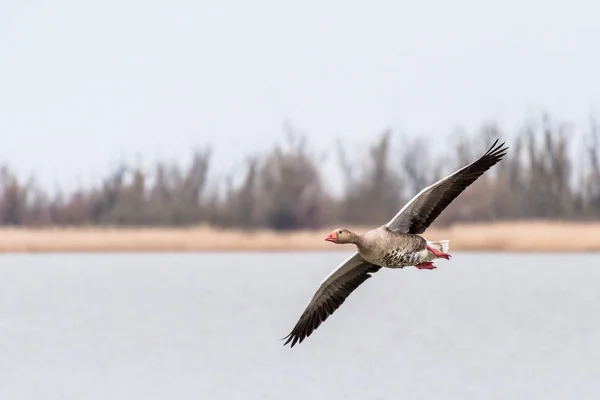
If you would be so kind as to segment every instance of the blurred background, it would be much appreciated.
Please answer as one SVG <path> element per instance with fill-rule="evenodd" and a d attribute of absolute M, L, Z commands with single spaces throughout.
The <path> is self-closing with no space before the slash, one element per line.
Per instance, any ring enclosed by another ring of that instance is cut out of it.
<path fill-rule="evenodd" d="M 50 4 L 9 1 L 1 5 L 0 126 L 3 144 L 0 148 L 0 222 L 4 225 L 176 225 L 208 224 L 229 227 L 291 229 L 313 228 L 340 222 L 369 225 L 383 223 L 424 186 L 479 156 L 497 136 L 510 145 L 509 156 L 451 212 L 443 214 L 441 221 L 540 219 L 588 219 L 600 216 L 599 131 L 597 122 L 600 60 L 596 47 L 600 32 L 591 2 L 541 4 L 535 1 L 480 4 L 476 2 L 407 4 L 378 1 L 369 4 L 307 3 L 295 6 L 266 2 L 173 2 L 168 8 L 161 3 L 130 1 L 92 4 L 63 0 Z"/>
<path fill-rule="evenodd" d="M 0 344 L 10 355 L 0 362 L 0 394 L 3 399 L 293 398 L 591 398 L 600 388 L 593 374 L 600 372 L 598 305 L 600 230 L 600 29 L 598 4 L 590 0 L 477 2 L 472 0 L 411 2 L 374 0 L 370 2 L 172 1 L 109 0 L 102 2 L 6 0 L 0 6 L 0 250 L 5 253 L 0 264 L 0 314 L 4 315 Z M 321 281 L 352 249 L 323 242 L 323 235 L 341 224 L 361 231 L 387 222 L 417 191 L 481 156 L 497 137 L 510 147 L 506 158 L 463 193 L 440 217 L 425 235 L 432 240 L 451 239 L 457 257 L 433 273 L 385 271 L 391 279 L 373 279 L 298 349 L 282 349 L 278 339 L 286 335 Z"/>

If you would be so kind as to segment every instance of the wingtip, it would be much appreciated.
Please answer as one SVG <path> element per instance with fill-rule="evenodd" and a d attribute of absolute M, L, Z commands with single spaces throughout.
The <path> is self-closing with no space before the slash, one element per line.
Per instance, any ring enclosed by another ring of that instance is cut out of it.
<path fill-rule="evenodd" d="M 500 139 L 498 138 L 496 138 L 496 139 L 491 146 L 490 146 L 488 151 L 491 151 L 497 149 L 503 148 L 504 145 L 505 147 L 506 141 L 501 142 L 503 143 L 498 144 L 498 143 Z"/>
<path fill-rule="evenodd" d="M 292 340 L 294 339 L 293 334 L 293 332 L 282 338 L 279 340 L 286 340 L 284 344 L 283 342 L 283 346 L 285 346 L 292 342 L 290 346 L 290 348 L 294 347 L 296 340 Z"/>
<path fill-rule="evenodd" d="M 503 142 L 499 144 L 498 143 L 500 139 L 498 137 L 494 142 L 489 148 L 485 155 L 486 156 L 492 156 L 496 158 L 500 159 L 506 155 L 507 151 L 509 148 L 509 146 L 506 146 L 506 141 Z"/>

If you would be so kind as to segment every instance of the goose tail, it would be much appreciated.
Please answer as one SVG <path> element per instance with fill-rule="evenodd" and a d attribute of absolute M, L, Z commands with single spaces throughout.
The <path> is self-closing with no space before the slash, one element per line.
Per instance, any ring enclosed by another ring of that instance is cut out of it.
<path fill-rule="evenodd" d="M 448 253 L 450 246 L 450 241 L 448 240 L 442 240 L 440 241 L 436 241 L 430 242 L 432 241 L 427 241 L 427 244 L 431 247 L 440 252 L 444 253 Z"/>

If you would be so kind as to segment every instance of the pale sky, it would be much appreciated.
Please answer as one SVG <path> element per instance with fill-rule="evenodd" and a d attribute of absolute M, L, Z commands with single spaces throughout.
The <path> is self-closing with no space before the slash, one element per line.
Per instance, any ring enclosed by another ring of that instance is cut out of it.
<path fill-rule="evenodd" d="M 122 158 L 132 162 L 138 153 L 148 165 L 158 158 L 187 161 L 192 147 L 211 143 L 215 149 L 215 167 L 226 172 L 242 165 L 245 154 L 267 149 L 282 138 L 282 126 L 286 120 L 307 133 L 314 149 L 327 150 L 340 138 L 346 139 L 351 150 L 360 148 L 389 126 L 396 131 L 445 138 L 457 124 L 472 130 L 488 119 L 496 119 L 509 130 L 519 125 L 525 117 L 546 110 L 554 116 L 585 125 L 591 112 L 600 109 L 600 3 L 594 0 L 412 1 L 303 1 L 295 2 L 256 0 L 185 1 L 107 0 L 103 2 L 4 0 L 0 4 L 0 161 L 16 168 L 21 175 L 35 173 L 44 185 L 86 183 L 99 178 Z"/>

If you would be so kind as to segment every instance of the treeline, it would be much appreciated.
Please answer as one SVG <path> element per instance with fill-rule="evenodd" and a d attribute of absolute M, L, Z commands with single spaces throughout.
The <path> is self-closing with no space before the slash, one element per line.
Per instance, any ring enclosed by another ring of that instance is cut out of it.
<path fill-rule="evenodd" d="M 312 228 L 334 223 L 379 225 L 392 217 L 404 203 L 424 187 L 480 156 L 496 137 L 506 141 L 510 148 L 506 158 L 461 195 L 460 200 L 452 204 L 435 224 L 447 224 L 459 221 L 477 221 L 527 219 L 600 219 L 600 130 L 594 121 L 581 132 L 564 123 L 552 123 L 545 117 L 540 124 L 529 124 L 519 132 L 503 132 L 495 124 L 487 124 L 475 133 L 455 133 L 444 140 L 394 134 L 388 131 L 378 136 L 363 153 L 349 155 L 342 143 L 331 152 L 338 162 L 343 181 L 341 194 L 334 194 L 322 173 L 321 161 L 302 135 L 288 134 L 283 145 L 277 145 L 265 154 L 248 158 L 245 168 L 219 180 L 211 179 L 211 150 L 194 151 L 190 165 L 183 168 L 180 164 L 158 163 L 150 173 L 128 165 L 119 167 L 90 189 L 51 196 L 31 181 L 21 182 L 8 166 L 0 168 L 0 224 L 30 226 L 75 225 L 183 226 L 203 223 L 225 227 L 291 229 Z"/>

